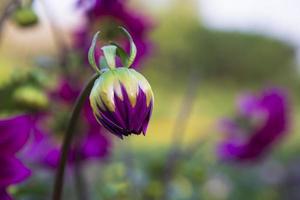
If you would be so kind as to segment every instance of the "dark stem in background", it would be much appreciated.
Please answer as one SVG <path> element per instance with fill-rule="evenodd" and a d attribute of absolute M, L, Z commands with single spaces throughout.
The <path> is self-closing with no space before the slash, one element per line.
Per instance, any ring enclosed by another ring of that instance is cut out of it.
<path fill-rule="evenodd" d="M 175 121 L 174 128 L 173 128 L 171 145 L 169 153 L 167 156 L 165 167 L 163 171 L 163 183 L 164 189 L 162 199 L 166 200 L 169 199 L 169 184 L 173 176 L 175 171 L 178 158 L 181 154 L 180 153 L 184 138 L 186 130 L 187 123 L 190 116 L 191 115 L 194 102 L 197 96 L 197 91 L 199 82 L 199 78 L 198 73 L 192 70 L 189 78 L 185 94 L 180 107 L 180 110 Z"/>
<path fill-rule="evenodd" d="M 197 153 L 201 152 L 201 147 L 202 147 L 208 142 L 206 141 L 210 139 L 206 137 L 205 139 L 202 137 L 200 137 L 200 138 L 188 146 L 185 150 L 181 152 L 180 157 L 183 158 L 184 158 L 185 163 L 191 162 L 193 158 L 196 157 Z"/>
<path fill-rule="evenodd" d="M 88 189 L 87 182 L 85 178 L 84 171 L 84 164 L 82 161 L 81 156 L 78 150 L 82 140 L 85 134 L 80 134 L 82 135 L 77 135 L 77 136 L 74 143 L 75 152 L 74 167 L 72 170 L 74 176 L 74 182 L 76 197 L 79 200 L 87 200 L 89 199 L 89 195 Z"/>
<path fill-rule="evenodd" d="M 72 139 L 74 135 L 74 130 L 82 108 L 85 100 L 86 98 L 89 94 L 93 86 L 94 82 L 100 74 L 95 74 L 88 82 L 83 89 L 80 94 L 75 103 L 67 128 L 66 132 L 64 136 L 63 144 L 61 148 L 61 153 L 60 162 L 57 171 L 55 180 L 53 193 L 52 200 L 61 200 L 62 196 L 64 177 L 65 168 L 69 150 L 72 142 Z"/>
<path fill-rule="evenodd" d="M 126 146 L 125 148 L 123 144 L 123 152 L 122 156 L 123 156 L 124 163 L 126 170 L 126 175 L 128 179 L 128 182 L 131 183 L 130 188 L 130 193 L 132 193 L 133 197 L 133 199 L 141 199 L 141 195 L 139 191 L 139 185 L 137 185 L 134 175 L 135 175 L 134 171 L 135 167 L 134 156 L 133 154 L 131 140 L 129 139 L 126 144 Z"/>
<path fill-rule="evenodd" d="M 77 199 L 80 200 L 87 200 L 89 199 L 87 185 L 86 181 L 85 181 L 82 167 L 83 167 L 82 163 L 79 156 L 76 156 L 75 160 L 74 169 L 73 169 L 74 171 L 75 187 L 77 195 Z"/>
<path fill-rule="evenodd" d="M 2 39 L 1 35 L 2 37 L 4 23 L 5 21 L 10 15 L 18 6 L 20 4 L 19 0 L 12 0 L 8 1 L 8 2 L 6 6 L 4 6 L 4 9 L 0 17 L 0 43 L 1 41 L 1 37 Z"/>

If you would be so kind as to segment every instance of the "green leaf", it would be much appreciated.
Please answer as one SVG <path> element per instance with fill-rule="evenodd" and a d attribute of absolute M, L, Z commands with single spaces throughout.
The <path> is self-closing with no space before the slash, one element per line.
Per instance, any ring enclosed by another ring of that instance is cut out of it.
<path fill-rule="evenodd" d="M 90 64 L 95 71 L 100 73 L 100 71 L 96 63 L 95 57 L 94 54 L 97 41 L 98 37 L 98 36 L 100 32 L 98 30 L 98 33 L 97 31 L 93 37 L 93 39 L 91 45 L 89 49 L 88 55 L 88 59 Z"/>
<path fill-rule="evenodd" d="M 109 45 L 105 46 L 101 48 L 104 54 L 105 59 L 107 64 L 108 64 L 108 67 L 112 69 L 116 67 L 116 63 L 115 60 L 117 48 L 115 45 Z"/>
<path fill-rule="evenodd" d="M 135 44 L 129 32 L 123 27 L 119 27 L 126 35 L 128 37 L 130 44 L 130 54 L 128 60 L 128 61 L 125 66 L 128 67 L 130 67 L 134 61 L 135 58 L 137 53 L 137 49 Z"/>
<path fill-rule="evenodd" d="M 116 46 L 117 48 L 117 49 L 116 53 L 118 57 L 120 57 L 121 60 L 124 67 L 129 67 L 127 66 L 129 58 L 128 55 L 124 49 L 118 44 L 114 42 L 111 42 L 111 44 Z"/>
<path fill-rule="evenodd" d="M 109 68 L 105 58 L 104 56 L 101 56 L 99 60 L 99 64 L 100 64 L 101 71 L 103 71 Z"/>

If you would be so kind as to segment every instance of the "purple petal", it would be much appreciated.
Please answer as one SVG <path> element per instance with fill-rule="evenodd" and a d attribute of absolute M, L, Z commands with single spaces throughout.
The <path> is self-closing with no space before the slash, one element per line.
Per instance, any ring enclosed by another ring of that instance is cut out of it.
<path fill-rule="evenodd" d="M 28 115 L 21 115 L 12 118 L 0 120 L 0 153 L 1 155 L 8 154 L 14 154 L 20 150 L 23 147 L 27 140 L 29 136 L 33 123 L 32 118 Z"/>
<path fill-rule="evenodd" d="M 99 117 L 98 119 L 99 121 L 103 126 L 104 127 L 109 131 L 115 135 L 121 138 L 122 139 L 123 139 L 123 135 L 128 135 L 128 133 L 122 128 L 118 126 L 114 123 L 108 119 L 106 118 L 101 118 Z"/>
<path fill-rule="evenodd" d="M 70 78 L 66 77 L 64 77 L 60 82 L 56 90 L 51 93 L 50 96 L 57 99 L 65 101 L 67 103 L 71 103 L 75 101 L 80 92 L 80 87 L 77 85 L 72 85 L 71 81 L 70 83 Z"/>
<path fill-rule="evenodd" d="M 153 103 L 151 102 L 149 106 L 147 106 L 147 99 L 145 94 L 142 89 L 139 89 L 136 99 L 136 105 L 132 106 L 125 87 L 121 84 L 122 98 L 121 100 L 116 93 L 114 94 L 115 106 L 115 112 L 110 112 L 107 107 L 104 111 L 99 107 L 102 112 L 101 117 L 98 117 L 98 119 L 105 128 L 119 137 L 127 136 L 131 134 L 139 134 L 143 133 L 145 135 L 150 118 L 152 110 Z"/>
<path fill-rule="evenodd" d="M 220 132 L 221 131 L 226 134 L 228 135 L 226 136 L 236 136 L 236 135 L 241 133 L 241 131 L 239 125 L 233 120 L 226 118 L 225 120 L 225 118 L 221 120 L 220 121 L 218 125 L 219 125 Z"/>
<path fill-rule="evenodd" d="M 0 188 L 4 188 L 12 184 L 15 184 L 20 182 L 24 180 L 31 174 L 30 170 L 25 167 L 18 159 L 12 156 L 0 156 Z"/>
<path fill-rule="evenodd" d="M 75 43 L 75 47 L 80 50 L 84 49 L 84 56 L 89 48 L 91 38 L 94 31 L 95 24 L 99 24 L 104 20 L 108 18 L 115 20 L 118 24 L 124 26 L 132 35 L 137 47 L 137 54 L 134 66 L 140 61 L 142 57 L 148 54 L 150 49 L 150 42 L 146 38 L 148 33 L 152 26 L 152 22 L 147 18 L 137 13 L 133 10 L 128 9 L 126 5 L 126 1 L 114 0 L 98 0 L 94 1 L 94 4 L 86 3 L 89 1 L 79 0 L 78 3 L 79 7 L 87 8 L 86 11 L 87 21 L 86 25 L 75 32 L 74 37 Z M 126 40 L 125 46 L 128 51 L 129 49 L 129 44 Z M 98 56 L 95 60 L 99 60 Z M 85 5 L 89 4 L 89 6 Z"/>
<path fill-rule="evenodd" d="M 285 96 L 283 92 L 277 89 L 273 89 L 271 90 L 267 90 L 258 101 L 257 105 L 255 105 L 256 109 L 260 110 L 264 110 L 267 114 L 267 119 L 263 122 L 262 126 L 258 127 L 251 132 L 250 136 L 247 140 L 241 141 L 238 137 L 228 138 L 221 143 L 219 147 L 218 152 L 220 157 L 225 159 L 244 160 L 249 160 L 256 159 L 270 149 L 272 145 L 280 139 L 286 132 L 288 124 L 288 117 L 287 102 Z M 247 110 L 252 112 L 253 107 L 250 106 Z"/>
<path fill-rule="evenodd" d="M 142 126 L 140 131 L 144 134 L 142 135 L 146 135 L 147 130 L 150 119 L 152 113 L 153 107 L 153 101 L 151 101 L 151 102 L 148 109 L 148 114 L 147 114 Z"/>
<path fill-rule="evenodd" d="M 44 132 L 40 129 L 36 127 L 33 133 L 33 136 L 31 142 L 27 147 L 23 153 L 23 157 L 25 157 L 26 161 L 27 161 L 35 165 L 40 165 L 46 167 L 52 168 L 56 168 L 58 166 L 60 154 L 60 148 L 59 146 L 50 135 Z"/>
<path fill-rule="evenodd" d="M 101 128 L 94 115 L 93 111 L 91 107 L 88 99 L 87 99 L 84 105 L 83 109 L 83 113 L 85 121 L 88 125 L 90 127 L 92 127 L 96 129 L 99 129 Z M 98 131 L 100 130 L 96 130 Z"/>
<path fill-rule="evenodd" d="M 239 97 L 238 98 L 238 105 L 239 111 L 240 111 L 242 115 L 250 117 L 252 113 L 256 111 L 259 103 L 259 101 L 256 96 L 248 94 L 246 94 Z"/>
<path fill-rule="evenodd" d="M 104 134 L 98 133 L 90 133 L 86 136 L 85 136 L 82 142 L 80 147 L 79 152 L 81 159 L 85 159 L 84 160 L 92 158 L 102 158 L 108 155 L 111 145 L 110 141 Z"/>
<path fill-rule="evenodd" d="M 11 196 L 8 194 L 5 188 L 0 188 L 0 199 L 3 200 L 12 200 Z"/>

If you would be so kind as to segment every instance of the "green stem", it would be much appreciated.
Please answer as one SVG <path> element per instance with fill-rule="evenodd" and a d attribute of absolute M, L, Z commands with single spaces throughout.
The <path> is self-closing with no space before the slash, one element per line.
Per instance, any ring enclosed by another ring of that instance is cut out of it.
<path fill-rule="evenodd" d="M 74 136 L 74 130 L 77 123 L 77 121 L 86 98 L 89 94 L 93 86 L 94 82 L 99 76 L 99 74 L 95 74 L 88 82 L 83 89 L 77 99 L 72 112 L 64 138 L 62 147 L 61 148 L 61 153 L 60 162 L 57 171 L 54 185 L 54 189 L 53 193 L 52 200 L 61 200 L 62 196 L 64 177 L 65 168 L 69 150 L 71 145 L 73 136 Z"/>
<path fill-rule="evenodd" d="M 181 157 L 181 150 L 186 132 L 187 124 L 188 120 L 192 113 L 192 109 L 196 99 L 199 79 L 198 74 L 195 70 L 191 70 L 189 77 L 189 80 L 185 94 L 181 104 L 180 111 L 179 111 L 175 122 L 173 131 L 172 136 L 171 146 L 166 159 L 166 163 L 163 172 L 163 177 L 162 181 L 164 186 L 164 190 L 161 199 L 168 200 L 170 199 L 169 194 L 169 188 L 170 182 L 174 175 L 178 162 Z"/>
<path fill-rule="evenodd" d="M 87 200 L 89 199 L 88 194 L 87 184 L 83 173 L 83 168 L 82 164 L 83 164 L 80 159 L 78 155 L 77 155 L 75 159 L 74 167 L 73 172 L 74 170 L 75 187 L 77 195 L 77 199 L 80 200 Z"/>
<path fill-rule="evenodd" d="M 2 39 L 2 34 L 5 20 L 6 20 L 17 7 L 20 3 L 20 0 L 10 0 L 9 2 L 8 0 L 7 6 L 6 4 L 3 10 L 1 10 L 0 19 L 0 39 Z"/>

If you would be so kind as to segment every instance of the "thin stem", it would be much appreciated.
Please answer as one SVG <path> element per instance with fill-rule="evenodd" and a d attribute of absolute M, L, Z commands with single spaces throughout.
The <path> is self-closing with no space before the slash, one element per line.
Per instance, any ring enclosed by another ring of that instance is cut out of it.
<path fill-rule="evenodd" d="M 124 164 L 126 168 L 126 172 L 128 180 L 131 184 L 129 190 L 133 197 L 133 199 L 141 199 L 139 189 L 137 184 L 134 178 L 134 172 L 135 166 L 134 157 L 132 149 L 131 140 L 128 140 L 128 144 L 127 142 L 125 147 L 123 144 L 123 151 L 122 149 L 123 155 Z"/>
<path fill-rule="evenodd" d="M 82 170 L 83 168 L 82 163 L 79 157 L 80 156 L 76 156 L 77 158 L 75 159 L 74 168 L 75 187 L 76 188 L 77 198 L 79 200 L 87 200 L 89 199 L 88 195 L 88 191 L 86 185 L 86 181 L 84 177 L 83 170 Z"/>
<path fill-rule="evenodd" d="M 10 0 L 4 8 L 4 9 L 0 17 L 0 40 L 2 35 L 4 23 L 5 21 L 16 8 L 20 2 L 18 1 L 20 0 Z"/>
<path fill-rule="evenodd" d="M 55 181 L 54 185 L 54 189 L 53 193 L 52 200 L 61 200 L 62 197 L 63 185 L 65 168 L 69 150 L 71 145 L 72 139 L 74 135 L 74 130 L 83 105 L 86 98 L 89 94 L 93 86 L 94 82 L 100 74 L 95 74 L 88 82 L 81 92 L 75 103 L 67 128 L 64 138 L 62 147 L 61 148 L 61 153 L 60 162 L 58 167 Z"/>
<path fill-rule="evenodd" d="M 79 150 L 80 145 L 82 140 L 82 136 L 83 137 L 85 136 L 83 135 L 76 137 L 75 148 L 75 155 L 73 172 L 74 178 L 75 190 L 76 196 L 78 200 L 88 200 L 89 198 L 88 193 L 87 184 L 84 173 L 84 166 L 82 162 L 81 156 Z"/>
<path fill-rule="evenodd" d="M 196 98 L 198 85 L 199 80 L 198 73 L 192 71 L 190 77 L 187 87 L 186 92 L 182 101 L 181 107 L 176 119 L 172 135 L 173 139 L 171 143 L 171 147 L 168 156 L 167 154 L 167 159 L 165 167 L 163 173 L 163 184 L 165 188 L 163 194 L 162 199 L 166 200 L 169 199 L 168 193 L 169 187 L 169 183 L 173 177 L 180 154 L 181 146 L 183 142 L 189 117 L 191 114 L 194 102 Z"/>
<path fill-rule="evenodd" d="M 208 141 L 213 139 L 212 136 L 214 134 L 206 134 L 208 135 L 204 138 L 205 137 L 200 137 L 196 140 L 192 142 L 189 145 L 181 154 L 182 157 L 184 157 L 186 163 L 193 159 L 199 151 L 204 145 L 208 143 Z M 199 135 L 202 135 L 200 132 Z"/>

